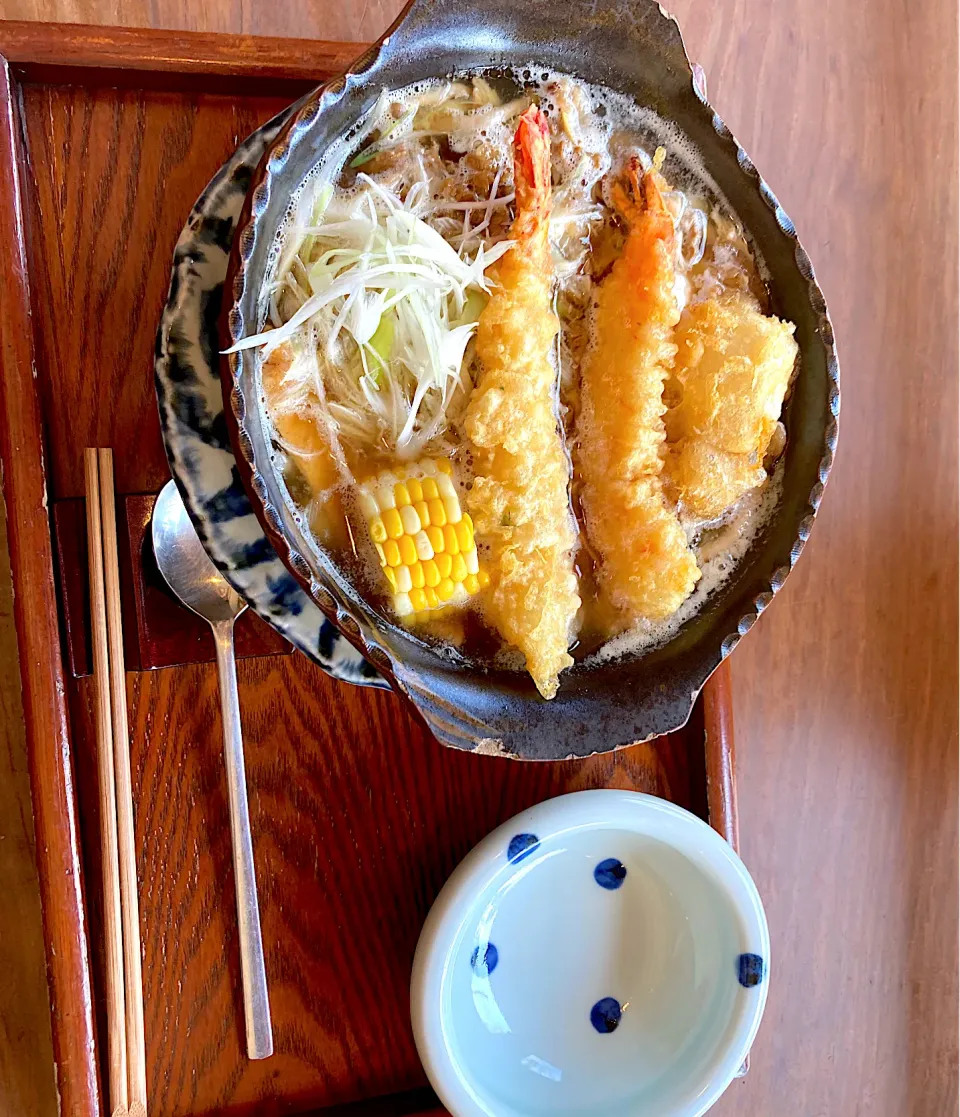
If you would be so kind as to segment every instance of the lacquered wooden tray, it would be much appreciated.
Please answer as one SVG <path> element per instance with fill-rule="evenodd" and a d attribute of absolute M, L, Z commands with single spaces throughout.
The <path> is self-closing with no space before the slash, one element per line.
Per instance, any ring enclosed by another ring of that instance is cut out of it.
<path fill-rule="evenodd" d="M 439 747 L 396 696 L 335 682 L 299 654 L 252 654 L 239 667 L 253 829 L 277 1054 L 260 1064 L 245 1060 L 235 914 L 214 669 L 187 649 L 183 666 L 143 671 L 144 654 L 127 676 L 136 813 L 150 1115 L 299 1112 L 345 1106 L 356 1114 L 424 1114 L 437 1108 L 417 1060 L 408 1018 L 408 972 L 423 917 L 449 871 L 481 836 L 524 806 L 565 791 L 601 786 L 639 789 L 668 797 L 705 817 L 732 842 L 736 841 L 732 716 L 726 666 L 711 679 L 684 732 L 587 761 L 534 765 L 461 753 Z M 91 680 L 69 671 L 67 618 L 51 539 L 55 513 L 62 541 L 83 491 L 82 450 L 87 445 L 113 446 L 121 497 L 157 492 L 168 476 L 153 390 L 153 345 L 177 235 L 197 195 L 238 142 L 297 95 L 338 70 L 361 49 L 356 45 L 0 22 L 0 52 L 8 62 L 0 76 L 0 329 L 2 450 L 61 1113 L 89 1117 L 104 1112 L 97 795 Z"/>

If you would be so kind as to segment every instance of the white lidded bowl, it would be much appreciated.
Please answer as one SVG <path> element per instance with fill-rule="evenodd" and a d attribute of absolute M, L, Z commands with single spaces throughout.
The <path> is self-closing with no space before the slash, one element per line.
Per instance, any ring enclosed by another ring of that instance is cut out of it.
<path fill-rule="evenodd" d="M 490 834 L 460 864 L 441 891 L 424 925 L 414 960 L 411 996 L 412 1023 L 419 1053 L 432 1086 L 453 1117 L 642 1117 L 697 1117 L 711 1107 L 738 1072 L 757 1031 L 766 1000 L 769 959 L 769 932 L 757 889 L 741 860 L 720 836 L 696 816 L 659 798 L 626 791 L 596 790 L 557 797 L 521 813 Z"/>

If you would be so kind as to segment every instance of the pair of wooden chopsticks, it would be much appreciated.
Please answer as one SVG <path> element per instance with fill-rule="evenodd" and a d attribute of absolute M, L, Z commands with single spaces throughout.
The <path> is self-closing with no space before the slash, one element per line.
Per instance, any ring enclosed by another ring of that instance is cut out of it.
<path fill-rule="evenodd" d="M 145 1057 L 138 898 L 120 595 L 112 450 L 85 449 L 86 506 L 92 640 L 97 710 L 97 743 L 99 776 L 105 939 L 110 1111 L 113 1117 L 146 1117 Z"/>

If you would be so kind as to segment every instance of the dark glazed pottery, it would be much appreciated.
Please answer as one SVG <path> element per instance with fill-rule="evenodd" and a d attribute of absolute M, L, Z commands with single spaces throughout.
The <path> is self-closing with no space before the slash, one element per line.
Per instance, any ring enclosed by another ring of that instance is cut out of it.
<path fill-rule="evenodd" d="M 375 612 L 301 529 L 270 458 L 270 437 L 261 413 L 255 355 L 249 350 L 222 360 L 225 408 L 244 484 L 278 554 L 334 623 L 413 703 L 439 740 L 457 747 L 543 760 L 590 755 L 674 730 L 684 724 L 706 679 L 749 629 L 783 583 L 809 534 L 836 448 L 839 406 L 839 375 L 831 323 L 811 265 L 791 222 L 738 144 L 706 101 L 701 79 L 688 62 L 677 24 L 650 0 L 525 0 L 413 0 L 395 26 L 342 77 L 315 92 L 284 128 L 258 169 L 234 242 L 227 288 L 235 297 L 226 317 L 224 347 L 261 327 L 259 298 L 271 245 L 291 195 L 328 146 L 372 106 L 381 90 L 451 73 L 533 63 L 621 90 L 680 128 L 743 223 L 767 267 L 774 312 L 796 323 L 802 365 L 784 415 L 788 433 L 782 499 L 733 575 L 664 647 L 592 668 L 579 664 L 563 675 L 556 699 L 542 701 L 527 676 L 451 662 Z"/>

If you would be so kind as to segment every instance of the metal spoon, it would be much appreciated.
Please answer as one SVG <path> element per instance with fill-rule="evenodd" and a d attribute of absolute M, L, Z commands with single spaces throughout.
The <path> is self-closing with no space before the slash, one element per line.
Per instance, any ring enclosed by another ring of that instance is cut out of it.
<path fill-rule="evenodd" d="M 249 1059 L 263 1059 L 273 1054 L 273 1041 L 260 925 L 245 776 L 234 647 L 234 620 L 247 607 L 210 561 L 188 516 L 175 482 L 169 481 L 156 499 L 152 521 L 152 539 L 157 565 L 166 582 L 181 602 L 211 625 L 215 640 L 224 735 L 224 744 L 238 919 L 247 1047 Z"/>

